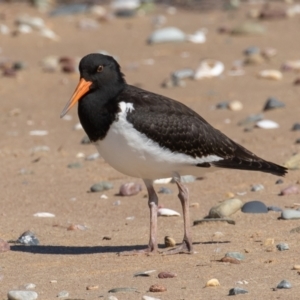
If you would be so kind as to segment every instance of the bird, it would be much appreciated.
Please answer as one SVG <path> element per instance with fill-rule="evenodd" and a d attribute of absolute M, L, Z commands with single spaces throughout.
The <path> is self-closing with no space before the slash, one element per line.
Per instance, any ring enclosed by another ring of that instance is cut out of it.
<path fill-rule="evenodd" d="M 78 116 L 83 128 L 90 139 L 106 162 L 123 174 L 143 180 L 148 192 L 148 204 L 150 212 L 150 236 L 148 245 L 145 249 L 132 251 L 136 253 L 144 253 L 148 254 L 160 252 L 158 248 L 157 229 L 158 197 L 154 188 L 154 183 L 156 179 L 172 177 L 178 188 L 178 197 L 182 206 L 184 226 L 184 234 L 182 243 L 175 248 L 170 250 L 168 254 L 187 253 L 194 253 L 190 226 L 189 203 L 189 192 L 187 188 L 181 181 L 181 176 L 186 175 L 202 176 L 206 173 L 221 168 L 264 172 L 283 177 L 287 172 L 286 168 L 261 158 L 257 156 L 216 129 L 196 112 L 182 103 L 162 95 L 150 92 L 127 83 L 118 62 L 111 56 L 96 53 L 92 53 L 83 57 L 79 64 L 80 80 L 72 96 L 61 113 L 61 118 L 78 102 Z"/>

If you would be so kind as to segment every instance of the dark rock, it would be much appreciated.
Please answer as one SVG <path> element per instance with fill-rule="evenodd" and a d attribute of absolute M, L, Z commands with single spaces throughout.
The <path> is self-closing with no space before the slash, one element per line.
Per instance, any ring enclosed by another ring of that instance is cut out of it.
<path fill-rule="evenodd" d="M 248 291 L 244 289 L 237 287 L 230 289 L 229 292 L 229 296 L 241 294 L 245 294 L 249 292 Z"/>
<path fill-rule="evenodd" d="M 290 250 L 289 249 L 289 247 L 287 243 L 280 243 L 276 245 L 276 248 L 280 251 Z"/>
<path fill-rule="evenodd" d="M 278 98 L 273 97 L 269 97 L 271 98 L 268 98 L 263 109 L 263 111 L 271 110 L 272 109 L 285 107 L 285 104 L 277 99 Z"/>
<path fill-rule="evenodd" d="M 164 187 L 161 187 L 158 192 L 158 193 L 163 194 L 172 194 L 172 190 L 168 188 Z"/>
<path fill-rule="evenodd" d="M 16 242 L 21 244 L 28 245 L 39 245 L 39 243 L 40 243 L 38 239 L 33 232 L 29 231 L 26 231 L 18 238 Z"/>
<path fill-rule="evenodd" d="M 266 206 L 263 202 L 259 201 L 251 201 L 246 203 L 245 203 L 241 209 L 242 212 L 245 213 L 267 213 L 268 211 L 267 207 Z"/>
<path fill-rule="evenodd" d="M 77 169 L 82 168 L 82 164 L 79 162 L 73 162 L 75 163 L 71 163 L 67 165 L 68 168 L 73 169 Z"/>
<path fill-rule="evenodd" d="M 98 183 L 97 183 L 91 186 L 90 191 L 93 192 L 100 192 L 106 190 L 112 189 L 113 188 L 113 184 L 109 182 L 103 181 Z"/>
<path fill-rule="evenodd" d="M 290 289 L 292 287 L 291 283 L 287 280 L 282 280 L 277 286 L 278 289 Z"/>
<path fill-rule="evenodd" d="M 224 101 L 225 102 L 221 102 L 217 104 L 216 105 L 216 109 L 228 109 L 228 107 L 229 103 Z"/>
<path fill-rule="evenodd" d="M 282 179 L 278 179 L 275 183 L 276 184 L 282 184 L 284 181 Z"/>
<path fill-rule="evenodd" d="M 299 131 L 300 129 L 300 123 L 295 123 L 292 128 L 291 130 L 294 131 Z"/>
<path fill-rule="evenodd" d="M 88 136 L 84 136 L 81 141 L 81 144 L 91 144 L 91 142 Z"/>
<path fill-rule="evenodd" d="M 300 144 L 300 138 L 298 138 L 295 142 L 296 144 Z"/>
<path fill-rule="evenodd" d="M 267 207 L 268 211 L 282 212 L 282 209 L 280 207 L 274 206 L 269 206 Z"/>
<path fill-rule="evenodd" d="M 244 50 L 244 54 L 247 55 L 259 54 L 261 51 L 259 47 L 253 46 L 251 46 L 249 47 Z"/>

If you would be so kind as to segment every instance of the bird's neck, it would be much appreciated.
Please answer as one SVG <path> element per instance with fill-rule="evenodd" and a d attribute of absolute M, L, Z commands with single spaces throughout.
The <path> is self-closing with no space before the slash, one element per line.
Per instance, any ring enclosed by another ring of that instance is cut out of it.
<path fill-rule="evenodd" d="M 92 142 L 103 139 L 106 135 L 108 131 L 111 124 L 115 121 L 117 114 L 119 110 L 118 99 L 117 101 L 118 96 L 126 86 L 126 84 L 122 84 L 117 87 L 107 87 L 99 89 L 92 91 L 86 95 L 79 101 L 78 108 L 78 113 L 80 121 L 86 133 L 89 137 Z"/>

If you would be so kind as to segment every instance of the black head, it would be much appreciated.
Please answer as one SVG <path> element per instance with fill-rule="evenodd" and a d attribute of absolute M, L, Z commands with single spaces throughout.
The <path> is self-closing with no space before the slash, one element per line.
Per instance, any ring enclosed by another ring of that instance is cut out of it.
<path fill-rule="evenodd" d="M 113 85 L 125 83 L 124 75 L 121 73 L 120 66 L 115 59 L 111 56 L 95 53 L 84 56 L 81 60 L 79 65 L 80 77 L 88 81 L 92 82 L 90 90 L 108 86 Z"/>

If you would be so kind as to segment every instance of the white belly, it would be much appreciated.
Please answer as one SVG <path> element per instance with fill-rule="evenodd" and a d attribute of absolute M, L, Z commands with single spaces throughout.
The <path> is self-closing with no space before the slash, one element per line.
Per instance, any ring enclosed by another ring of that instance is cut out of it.
<path fill-rule="evenodd" d="M 222 158 L 213 155 L 202 158 L 193 158 L 187 155 L 173 152 L 165 148 L 161 148 L 157 143 L 152 141 L 145 135 L 136 130 L 126 119 L 126 113 L 134 107 L 123 102 L 120 105 L 121 111 L 118 120 L 113 123 L 104 139 L 95 143 L 95 145 L 103 158 L 114 168 L 120 172 L 130 176 L 146 179 L 156 179 L 160 178 L 171 177 L 176 173 L 183 175 L 200 175 L 214 168 L 205 168 L 197 167 L 196 164 L 220 160 Z"/>

